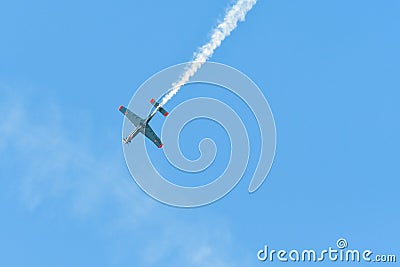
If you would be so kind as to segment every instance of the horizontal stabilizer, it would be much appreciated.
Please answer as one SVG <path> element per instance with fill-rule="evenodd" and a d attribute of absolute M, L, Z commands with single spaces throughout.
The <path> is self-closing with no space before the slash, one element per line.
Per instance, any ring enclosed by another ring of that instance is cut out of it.
<path fill-rule="evenodd" d="M 153 97 L 150 101 L 151 104 L 156 108 L 158 108 L 158 111 L 164 115 L 164 116 L 168 116 L 169 113 L 163 108 L 162 108 L 158 102 L 154 100 L 154 99 Z"/>

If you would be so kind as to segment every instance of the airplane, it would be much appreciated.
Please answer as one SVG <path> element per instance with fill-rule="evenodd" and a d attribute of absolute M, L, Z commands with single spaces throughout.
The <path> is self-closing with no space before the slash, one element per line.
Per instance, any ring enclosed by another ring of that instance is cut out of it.
<path fill-rule="evenodd" d="M 149 125 L 150 120 L 153 118 L 157 111 L 164 115 L 165 117 L 168 116 L 168 112 L 157 102 L 153 98 L 149 101 L 155 108 L 151 114 L 146 118 L 144 119 L 140 117 L 127 108 L 121 105 L 119 108 L 119 111 L 126 116 L 135 127 L 136 127 L 129 136 L 123 139 L 123 144 L 129 144 L 132 140 L 138 133 L 142 133 L 154 143 L 158 148 L 162 148 L 163 145 L 159 137 L 157 136 Z"/>

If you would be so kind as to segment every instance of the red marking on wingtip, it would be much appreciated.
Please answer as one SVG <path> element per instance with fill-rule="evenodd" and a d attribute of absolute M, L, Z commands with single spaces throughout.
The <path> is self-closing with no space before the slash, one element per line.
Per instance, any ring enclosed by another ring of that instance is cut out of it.
<path fill-rule="evenodd" d="M 160 148 L 164 147 L 163 146 L 163 144 L 161 144 L 157 147 Z"/>
<path fill-rule="evenodd" d="M 122 104 L 119 108 L 120 112 L 123 108 L 123 107 Z"/>
<path fill-rule="evenodd" d="M 168 116 L 169 113 L 167 112 L 165 112 L 164 116 Z"/>
<path fill-rule="evenodd" d="M 152 105 L 155 101 L 153 97 L 150 101 L 150 102 Z"/>

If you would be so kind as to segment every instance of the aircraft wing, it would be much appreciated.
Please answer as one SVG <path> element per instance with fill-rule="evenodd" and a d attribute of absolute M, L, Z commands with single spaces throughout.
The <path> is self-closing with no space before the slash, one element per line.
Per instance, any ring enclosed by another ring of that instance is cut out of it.
<path fill-rule="evenodd" d="M 135 127 L 139 126 L 141 121 L 142 121 L 142 118 L 141 118 L 137 115 L 131 111 L 129 109 L 122 106 L 121 105 L 119 109 L 121 113 L 122 113 L 133 123 Z"/>
<path fill-rule="evenodd" d="M 154 132 L 149 125 L 146 125 L 144 133 L 146 137 L 152 141 L 158 148 L 162 148 L 163 145 L 160 139 Z"/>

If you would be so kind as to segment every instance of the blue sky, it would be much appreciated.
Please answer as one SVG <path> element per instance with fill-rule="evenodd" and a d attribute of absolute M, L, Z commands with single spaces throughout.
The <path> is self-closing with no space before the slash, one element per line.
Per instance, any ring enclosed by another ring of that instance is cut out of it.
<path fill-rule="evenodd" d="M 266 244 L 276 249 L 323 249 L 334 245 L 338 238 L 345 237 L 352 248 L 370 249 L 379 253 L 398 253 L 400 236 L 398 207 L 400 130 L 399 123 L 400 54 L 399 50 L 400 2 L 393 1 L 259 1 L 247 17 L 215 53 L 211 60 L 233 66 L 249 76 L 263 91 L 273 111 L 277 130 L 277 147 L 275 161 L 266 181 L 255 194 L 246 193 L 252 172 L 247 172 L 236 188 L 220 201 L 202 208 L 182 209 L 163 205 L 144 194 L 132 180 L 125 164 L 121 146 L 122 118 L 117 110 L 119 105 L 128 103 L 136 89 L 150 76 L 166 67 L 189 60 L 196 48 L 205 43 L 211 30 L 222 17 L 231 1 L 160 1 L 156 2 L 106 1 L 27 1 L 17 0 L 0 3 L 0 154 L 0 173 L 2 184 L 0 188 L 0 265 L 5 266 L 260 266 L 268 264 L 257 261 L 256 252 Z M 193 95 L 183 89 L 178 97 L 169 103 L 170 107 Z M 199 95 L 210 95 L 230 100 L 229 96 L 205 88 Z M 197 154 L 189 144 L 182 149 L 189 157 Z M 212 171 L 218 172 L 226 162 L 222 159 Z M 193 131 L 207 127 L 195 125 Z"/>

